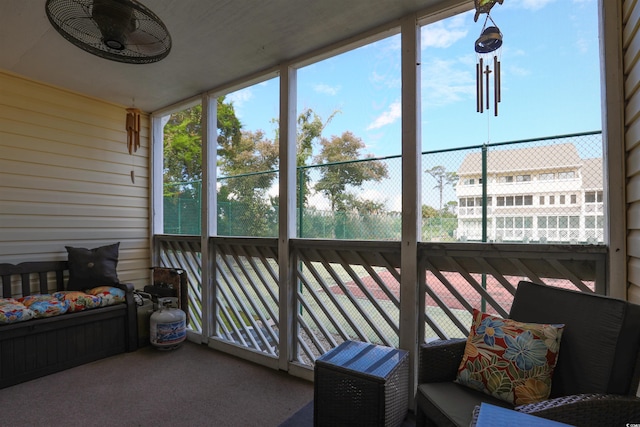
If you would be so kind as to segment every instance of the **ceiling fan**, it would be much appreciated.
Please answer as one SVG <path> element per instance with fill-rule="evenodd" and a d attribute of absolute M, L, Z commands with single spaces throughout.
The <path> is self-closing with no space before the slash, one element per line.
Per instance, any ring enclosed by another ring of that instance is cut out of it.
<path fill-rule="evenodd" d="M 171 37 L 166 27 L 157 15 L 136 0 L 46 0 L 46 14 L 53 27 L 67 40 L 78 47 L 100 57 L 118 62 L 140 64 L 157 62 L 166 57 L 171 50 Z"/>

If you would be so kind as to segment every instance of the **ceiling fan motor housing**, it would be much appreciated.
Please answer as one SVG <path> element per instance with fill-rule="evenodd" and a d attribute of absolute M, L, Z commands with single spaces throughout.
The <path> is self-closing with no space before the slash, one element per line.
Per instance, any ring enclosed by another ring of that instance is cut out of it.
<path fill-rule="evenodd" d="M 98 26 L 103 36 L 102 41 L 109 48 L 117 50 L 124 50 L 127 43 L 128 35 L 135 30 L 136 22 L 134 16 L 133 9 L 129 4 L 110 1 L 111 0 L 94 0 L 93 7 L 91 13 L 92 17 Z"/>

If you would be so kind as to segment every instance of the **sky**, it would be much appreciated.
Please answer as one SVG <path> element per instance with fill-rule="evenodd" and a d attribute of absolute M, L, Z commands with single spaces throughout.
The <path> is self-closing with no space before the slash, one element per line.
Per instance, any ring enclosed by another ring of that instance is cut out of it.
<path fill-rule="evenodd" d="M 497 118 L 493 114 L 493 109 L 482 114 L 476 112 L 475 77 L 476 55 L 473 44 L 481 33 L 486 15 L 473 22 L 473 10 L 421 28 L 422 150 L 428 151 L 596 130 L 601 130 L 599 56 L 597 14 L 597 0 L 504 0 L 503 5 L 495 4 L 490 16 L 503 34 L 503 45 L 500 51 L 502 97 Z M 308 66 L 298 70 L 298 112 L 309 107 L 325 120 L 334 115 L 322 136 L 330 137 L 349 130 L 362 139 L 366 146 L 366 152 L 377 156 L 400 155 L 401 115 L 400 34 Z M 226 95 L 233 102 L 238 116 L 247 130 L 262 130 L 272 139 L 275 126 L 273 120 L 278 114 L 278 78 Z"/>
<path fill-rule="evenodd" d="M 493 107 L 481 114 L 476 111 L 476 54 L 473 46 L 482 31 L 486 16 L 482 14 L 476 23 L 473 19 L 473 10 L 421 28 L 421 151 L 435 151 L 470 146 L 601 130 L 600 69 L 597 12 L 597 0 L 505 0 L 492 8 L 491 17 L 503 35 L 503 46 L 498 52 L 501 68 L 501 98 L 498 117 L 494 116 Z M 379 157 L 400 155 L 401 151 L 401 103 L 400 34 L 393 36 L 305 67 L 298 70 L 298 113 L 309 107 L 324 120 L 331 118 L 322 135 L 328 138 L 350 130 L 366 144 L 362 154 Z M 274 78 L 227 95 L 227 99 L 232 101 L 245 130 L 261 130 L 272 140 L 275 134 L 275 119 L 278 115 L 278 79 Z M 401 203 L 399 165 L 390 165 L 389 187 L 384 188 L 385 183 L 365 186 L 362 196 L 386 203 L 388 209 L 399 210 Z M 450 152 L 449 160 L 423 158 L 423 169 L 446 162 L 449 170 L 455 170 L 464 156 Z M 423 202 L 437 208 L 439 203 L 433 191 L 433 183 L 423 181 Z M 327 205 L 317 196 L 316 206 Z"/>

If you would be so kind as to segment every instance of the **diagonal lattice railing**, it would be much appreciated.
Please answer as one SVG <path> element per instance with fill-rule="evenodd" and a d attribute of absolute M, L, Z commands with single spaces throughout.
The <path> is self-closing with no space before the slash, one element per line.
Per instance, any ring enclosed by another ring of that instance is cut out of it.
<path fill-rule="evenodd" d="M 371 342 L 394 347 L 398 347 L 400 297 L 399 292 L 400 276 L 398 268 L 399 262 L 399 243 L 369 243 L 342 241 L 338 245 L 320 241 L 305 240 L 293 242 L 293 251 L 297 264 L 298 290 L 297 294 L 298 308 L 297 361 L 310 364 L 318 357 L 347 339 Z"/>
<path fill-rule="evenodd" d="M 246 350 L 277 358 L 280 341 L 290 339 L 295 363 L 311 367 L 317 357 L 346 340 L 366 341 L 395 347 L 399 346 L 400 316 L 400 243 L 295 239 L 290 242 L 295 281 L 295 297 L 289 310 L 295 316 L 293 337 L 282 337 L 279 333 L 279 269 L 276 239 L 233 238 L 211 238 L 209 249 L 216 276 L 212 283 L 212 306 L 203 311 L 200 238 L 181 236 L 156 236 L 162 266 L 180 267 L 188 271 L 190 307 L 190 330 L 202 333 L 203 313 L 212 313 L 213 338 Z M 472 309 L 476 308 L 507 316 L 519 280 L 527 280 L 589 292 L 605 293 L 606 247 L 590 245 L 547 245 L 456 243 L 420 243 L 416 267 L 425 281 L 418 284 L 424 297 L 418 304 L 420 308 L 418 315 L 423 339 L 461 337 L 467 335 Z"/>
<path fill-rule="evenodd" d="M 508 314 L 518 282 L 524 280 L 586 292 L 605 293 L 606 247 L 590 245 L 534 245 L 512 244 L 484 244 L 478 243 L 456 244 L 420 243 L 419 262 L 424 278 L 424 339 L 460 337 L 467 336 L 473 308 L 494 313 L 505 318 Z"/>

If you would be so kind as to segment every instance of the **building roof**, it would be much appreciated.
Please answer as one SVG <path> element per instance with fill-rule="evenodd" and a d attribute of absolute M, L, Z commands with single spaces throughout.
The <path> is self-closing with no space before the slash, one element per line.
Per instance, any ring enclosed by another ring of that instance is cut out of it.
<path fill-rule="evenodd" d="M 564 169 L 578 166 L 583 163 L 573 142 L 560 144 L 522 148 L 494 148 L 488 150 L 487 161 L 487 170 L 493 174 L 507 173 L 509 172 Z M 482 152 L 476 152 L 467 154 L 457 172 L 459 175 L 477 175 L 482 173 Z"/>

